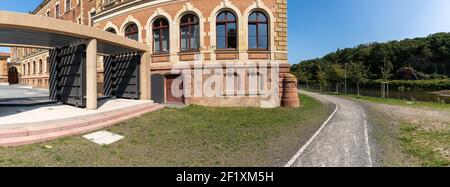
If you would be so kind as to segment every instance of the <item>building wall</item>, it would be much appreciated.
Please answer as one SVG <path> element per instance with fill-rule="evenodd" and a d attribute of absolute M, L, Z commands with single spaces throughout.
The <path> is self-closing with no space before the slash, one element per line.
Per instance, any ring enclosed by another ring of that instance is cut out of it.
<path fill-rule="evenodd" d="M 8 54 L 10 53 L 0 53 L 0 84 L 9 82 L 8 81 L 8 76 L 7 72 L 8 70 L 7 61 L 10 55 Z"/>
<path fill-rule="evenodd" d="M 103 9 L 99 6 L 100 11 L 94 19 L 94 27 L 105 30 L 113 28 L 120 35 L 124 36 L 126 26 L 131 23 L 138 25 L 139 31 L 139 41 L 146 43 L 153 49 L 152 38 L 153 34 L 152 27 L 153 22 L 158 18 L 163 17 L 169 21 L 170 35 L 170 52 L 167 54 L 157 54 L 153 53 L 151 56 L 151 64 L 152 74 L 159 74 L 166 75 L 170 74 L 174 64 L 178 62 L 184 62 L 191 63 L 195 61 L 199 61 L 205 64 L 216 62 L 223 64 L 262 63 L 281 63 L 279 76 L 281 83 L 288 72 L 289 68 L 287 56 L 287 0 L 208 0 L 208 4 L 203 0 L 162 0 L 158 1 L 147 1 L 118 3 L 114 6 Z M 233 51 L 217 50 L 216 33 L 216 18 L 218 14 L 224 10 L 228 10 L 232 12 L 237 16 L 238 34 L 238 49 Z M 248 17 L 254 11 L 261 11 L 269 18 L 269 50 L 255 51 L 249 50 L 248 41 Z M 200 20 L 200 48 L 199 52 L 182 53 L 180 49 L 180 31 L 179 26 L 181 17 L 188 12 L 196 14 Z M 248 87 L 247 92 L 233 95 L 224 95 L 210 98 L 204 97 L 197 97 L 185 98 L 185 103 L 190 104 L 198 104 L 210 106 L 255 106 L 259 107 L 261 102 L 261 97 L 255 97 L 249 96 Z M 281 100 L 284 87 L 282 83 L 279 86 L 279 96 Z M 189 83 L 191 89 L 195 87 L 194 82 Z M 227 75 L 223 75 L 225 80 Z"/>
<path fill-rule="evenodd" d="M 170 34 L 170 51 L 166 54 L 150 54 L 150 61 L 151 73 L 165 75 L 169 74 L 174 64 L 178 62 L 199 62 L 206 64 L 213 62 L 224 64 L 263 63 L 281 63 L 279 76 L 281 83 L 290 70 L 287 57 L 287 0 L 206 0 L 183 0 L 117 0 L 113 1 L 97 0 L 80 0 L 79 4 L 72 2 L 72 8 L 66 10 L 64 0 L 47 0 L 33 12 L 36 14 L 46 16 L 48 11 L 49 16 L 95 27 L 104 30 L 112 27 L 119 35 L 124 36 L 125 27 L 132 22 L 139 26 L 139 41 L 148 44 L 153 52 L 152 23 L 156 18 L 164 17 L 169 20 Z M 42 58 L 45 70 L 47 70 L 47 51 L 23 49 L 13 49 L 14 59 L 22 64 L 22 83 L 40 87 L 48 87 L 48 71 L 41 71 L 34 72 L 33 62 L 38 62 Z M 237 50 L 217 50 L 216 33 L 216 17 L 223 10 L 232 11 L 237 17 L 238 43 Z M 248 41 L 248 23 L 249 15 L 254 11 L 261 11 L 269 18 L 268 50 L 249 50 Z M 180 52 L 180 29 L 179 25 L 181 17 L 189 12 L 194 13 L 200 20 L 200 48 L 198 52 Z M 247 93 L 242 95 L 224 96 L 217 98 L 191 98 L 184 100 L 188 104 L 192 103 L 212 106 L 259 106 L 260 99 L 249 97 Z M 55 15 L 55 6 L 58 2 L 61 10 L 61 16 Z M 283 92 L 283 84 L 279 83 L 279 98 L 281 99 Z M 102 73 L 102 64 L 100 58 L 98 69 Z M 94 11 L 96 16 L 91 16 Z M 99 80 L 103 76 L 99 75 Z"/>

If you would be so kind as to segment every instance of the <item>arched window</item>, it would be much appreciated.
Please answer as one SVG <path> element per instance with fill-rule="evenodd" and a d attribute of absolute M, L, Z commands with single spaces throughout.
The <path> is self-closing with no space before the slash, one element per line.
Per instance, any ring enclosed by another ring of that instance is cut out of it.
<path fill-rule="evenodd" d="M 110 27 L 111 28 L 108 28 L 107 27 L 106 32 L 114 33 L 112 34 L 117 34 L 117 32 L 114 28 Z"/>
<path fill-rule="evenodd" d="M 38 73 L 41 73 L 39 74 L 43 73 L 43 63 L 42 59 L 39 59 L 39 66 Z"/>
<path fill-rule="evenodd" d="M 22 74 L 25 75 L 26 75 L 26 66 L 27 65 L 23 64 Z"/>
<path fill-rule="evenodd" d="M 237 31 L 237 23 L 236 17 L 233 13 L 228 11 L 224 11 L 218 15 L 216 22 L 216 32 L 217 48 L 220 49 L 237 49 L 237 43 L 238 38 Z"/>
<path fill-rule="evenodd" d="M 181 51 L 198 51 L 199 47 L 200 34 L 198 33 L 200 32 L 199 27 L 199 21 L 198 17 L 193 14 L 186 14 L 188 15 L 184 15 L 181 19 L 180 25 L 180 29 L 181 41 L 180 40 L 181 46 Z"/>
<path fill-rule="evenodd" d="M 26 65 L 28 66 L 27 69 L 27 74 L 30 75 L 31 73 L 31 64 L 29 63 Z"/>
<path fill-rule="evenodd" d="M 269 39 L 268 28 L 268 21 L 267 17 L 264 13 L 257 11 L 250 14 L 249 18 L 248 29 L 249 34 L 248 38 L 249 42 L 249 49 L 260 50 L 268 50 L 268 43 Z"/>
<path fill-rule="evenodd" d="M 126 37 L 133 40 L 139 41 L 139 30 L 137 25 L 133 23 L 129 24 L 125 29 L 125 37 Z"/>
<path fill-rule="evenodd" d="M 36 74 L 36 61 L 33 61 L 33 69 L 32 73 L 35 74 Z"/>
<path fill-rule="evenodd" d="M 153 44 L 154 52 L 157 53 L 161 53 L 168 52 L 169 50 L 169 22 L 164 18 L 160 18 L 156 20 L 155 20 L 153 24 Z"/>

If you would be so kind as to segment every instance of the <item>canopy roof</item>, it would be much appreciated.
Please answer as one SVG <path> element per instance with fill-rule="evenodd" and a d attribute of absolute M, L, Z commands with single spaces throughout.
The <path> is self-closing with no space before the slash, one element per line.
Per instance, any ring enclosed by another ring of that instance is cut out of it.
<path fill-rule="evenodd" d="M 37 15 L 0 11 L 0 46 L 15 47 L 49 48 L 67 45 L 74 42 L 91 39 L 97 39 L 98 43 L 98 53 L 107 54 L 117 54 L 131 52 L 145 52 L 149 50 L 149 46 L 139 42 L 111 33 L 95 28 L 62 20 Z"/>

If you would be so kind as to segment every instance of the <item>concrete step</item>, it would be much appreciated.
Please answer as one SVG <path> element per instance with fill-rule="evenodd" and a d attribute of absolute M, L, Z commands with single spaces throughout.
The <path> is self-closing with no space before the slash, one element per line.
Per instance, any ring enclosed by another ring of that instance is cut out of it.
<path fill-rule="evenodd" d="M 152 104 L 151 106 L 147 105 L 135 107 L 131 109 L 126 109 L 103 115 L 93 117 L 77 121 L 63 122 L 65 123 L 43 126 L 39 126 L 10 129 L 0 130 L 0 147 L 11 147 L 31 144 L 54 140 L 63 137 L 82 134 L 90 132 L 114 125 L 118 123 L 156 111 L 164 108 L 166 106 L 162 105 Z"/>

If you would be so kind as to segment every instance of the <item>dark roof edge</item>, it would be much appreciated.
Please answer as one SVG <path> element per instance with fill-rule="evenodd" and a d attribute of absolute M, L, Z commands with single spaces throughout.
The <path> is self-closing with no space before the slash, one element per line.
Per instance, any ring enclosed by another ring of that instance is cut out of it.
<path fill-rule="evenodd" d="M 43 8 L 47 3 L 48 5 L 48 2 L 52 1 L 50 0 L 43 0 L 32 12 L 32 14 L 36 14 L 40 9 L 41 11 L 42 6 Z"/>

